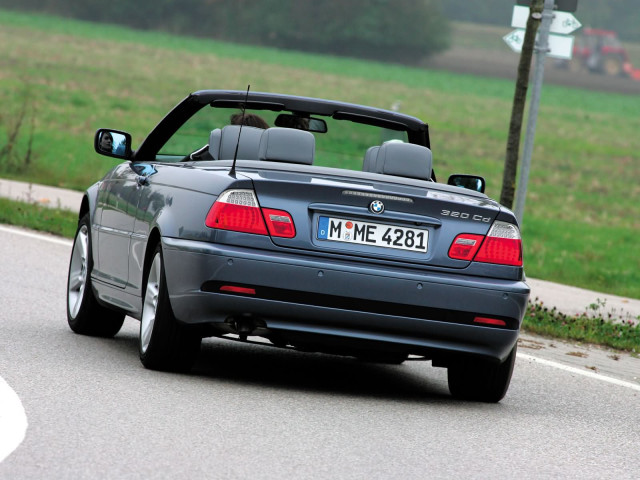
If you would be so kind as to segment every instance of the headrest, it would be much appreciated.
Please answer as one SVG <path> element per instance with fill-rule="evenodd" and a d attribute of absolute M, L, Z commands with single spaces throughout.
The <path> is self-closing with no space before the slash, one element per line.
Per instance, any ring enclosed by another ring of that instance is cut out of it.
<path fill-rule="evenodd" d="M 380 149 L 376 150 L 375 160 L 374 160 L 372 172 L 378 173 L 382 173 L 383 171 L 383 166 L 384 156 L 382 155 L 378 155 L 379 151 L 379 150 Z M 405 143 L 401 140 L 397 139 L 391 139 L 393 140 L 388 140 L 384 142 L 383 141 L 383 145 L 393 143 Z"/>
<path fill-rule="evenodd" d="M 366 172 L 375 172 L 377 153 L 381 146 L 373 146 L 368 148 L 365 154 L 362 170 Z"/>
<path fill-rule="evenodd" d="M 388 142 L 382 145 L 378 152 L 376 166 L 378 172 L 385 174 L 427 180 L 431 179 L 432 165 L 432 153 L 430 149 L 424 146 L 406 143 Z"/>
<path fill-rule="evenodd" d="M 211 132 L 209 143 L 209 150 L 213 158 L 217 160 L 224 159 L 233 159 L 236 151 L 236 145 L 238 149 L 237 159 L 257 160 L 261 136 L 265 130 L 255 127 L 243 125 L 240 133 L 240 126 L 238 125 L 228 125 L 220 129 L 216 129 Z M 238 143 L 238 135 L 240 134 L 240 141 Z"/>
<path fill-rule="evenodd" d="M 315 137 L 310 132 L 302 130 L 286 128 L 272 127 L 264 131 L 260 140 L 259 157 L 260 160 L 306 164 L 310 165 L 313 164 L 315 151 Z"/>

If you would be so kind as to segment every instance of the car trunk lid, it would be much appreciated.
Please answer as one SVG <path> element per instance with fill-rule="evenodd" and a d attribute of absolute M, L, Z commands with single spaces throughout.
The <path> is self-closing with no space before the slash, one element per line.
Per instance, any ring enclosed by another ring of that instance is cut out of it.
<path fill-rule="evenodd" d="M 268 169 L 242 172 L 251 178 L 261 207 L 286 211 L 292 216 L 297 234 L 294 238 L 271 237 L 273 242 L 278 247 L 344 255 L 353 260 L 372 261 L 400 261 L 423 265 L 459 268 L 467 266 L 470 262 L 449 258 L 448 251 L 456 236 L 462 233 L 486 235 L 500 210 L 498 205 L 483 195 L 432 182 L 350 171 L 347 178 L 340 169 L 298 167 L 294 170 Z"/>

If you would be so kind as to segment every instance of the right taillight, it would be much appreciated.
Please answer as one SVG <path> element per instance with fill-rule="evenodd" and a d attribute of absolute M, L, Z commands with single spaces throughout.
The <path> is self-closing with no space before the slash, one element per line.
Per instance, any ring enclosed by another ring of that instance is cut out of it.
<path fill-rule="evenodd" d="M 516 225 L 505 222 L 495 221 L 485 238 L 479 235 L 464 234 L 458 235 L 450 247 L 449 254 L 451 258 L 463 260 L 514 266 L 523 266 L 521 235 Z"/>
<path fill-rule="evenodd" d="M 449 250 L 449 254 L 450 258 L 469 261 L 473 260 L 484 239 L 484 235 L 468 234 L 459 234 L 454 240 Z"/>

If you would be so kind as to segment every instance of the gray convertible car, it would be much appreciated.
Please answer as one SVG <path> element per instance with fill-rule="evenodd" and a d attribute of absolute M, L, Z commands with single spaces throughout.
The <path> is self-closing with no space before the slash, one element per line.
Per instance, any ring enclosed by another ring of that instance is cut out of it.
<path fill-rule="evenodd" d="M 451 175 L 446 184 L 436 181 L 427 123 L 396 112 L 342 102 L 269 93 L 208 90 L 190 94 L 169 112 L 134 151 L 131 135 L 121 130 L 98 129 L 94 142 L 97 153 L 124 160 L 85 192 L 79 213 L 79 224 L 70 260 L 67 294 L 68 323 L 75 333 L 108 337 L 118 334 L 126 314 L 140 321 L 139 354 L 145 368 L 175 371 L 188 371 L 197 359 L 202 338 L 213 336 L 278 347 L 351 356 L 361 360 L 399 364 L 408 359 L 429 359 L 435 367 L 447 367 L 450 392 L 456 397 L 491 402 L 502 400 L 508 388 L 514 364 L 518 335 L 529 294 L 523 270 L 521 237 L 514 214 L 484 194 L 484 178 L 471 175 Z"/>

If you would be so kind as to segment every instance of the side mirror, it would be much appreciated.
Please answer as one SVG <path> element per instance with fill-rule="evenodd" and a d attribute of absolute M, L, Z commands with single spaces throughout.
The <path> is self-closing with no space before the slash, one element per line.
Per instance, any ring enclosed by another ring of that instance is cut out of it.
<path fill-rule="evenodd" d="M 284 114 L 279 114 L 274 123 L 276 127 L 293 128 L 309 131 L 311 132 L 326 133 L 328 130 L 325 120 L 311 117 L 301 117 L 296 115 Z"/>
<path fill-rule="evenodd" d="M 132 141 L 131 136 L 129 133 L 121 131 L 108 129 L 98 129 L 95 135 L 94 142 L 94 148 L 96 152 L 102 155 L 123 159 L 131 159 L 131 145 Z"/>
<path fill-rule="evenodd" d="M 455 174 L 450 176 L 447 183 L 451 185 L 475 191 L 482 193 L 484 193 L 486 185 L 485 179 L 479 176 L 459 174 Z"/>

